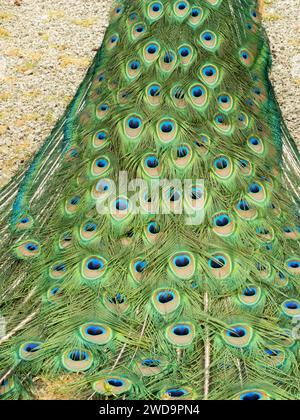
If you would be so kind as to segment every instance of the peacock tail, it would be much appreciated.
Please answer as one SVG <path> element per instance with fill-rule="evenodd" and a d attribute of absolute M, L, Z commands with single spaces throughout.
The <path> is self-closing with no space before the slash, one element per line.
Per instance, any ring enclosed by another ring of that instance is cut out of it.
<path fill-rule="evenodd" d="M 285 126 L 268 77 L 271 61 L 269 46 L 261 22 L 257 0 L 125 0 L 115 2 L 104 41 L 72 102 L 25 172 L 20 173 L 0 192 L 0 274 L 1 316 L 7 332 L 0 339 L 0 399 L 38 399 L 43 385 L 53 384 L 60 394 L 72 399 L 237 400 L 300 400 L 299 354 L 300 297 L 299 206 L 300 165 L 299 153 Z M 136 188 L 123 189 L 127 181 L 138 180 Z M 156 191 L 162 180 L 177 180 Z M 189 188 L 179 188 L 188 180 Z M 139 197 L 138 210 L 133 203 Z"/>

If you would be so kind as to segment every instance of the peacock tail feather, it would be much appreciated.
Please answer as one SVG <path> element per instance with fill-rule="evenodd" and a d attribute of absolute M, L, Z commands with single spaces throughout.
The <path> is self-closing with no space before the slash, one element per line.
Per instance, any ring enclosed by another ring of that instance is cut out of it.
<path fill-rule="evenodd" d="M 271 61 L 269 47 L 256 0 L 125 0 L 115 2 L 104 41 L 74 99 L 26 171 L 17 175 L 0 193 L 0 276 L 1 314 L 6 322 L 6 333 L 0 340 L 0 399 L 38 399 L 41 384 L 59 382 L 59 390 L 71 398 L 89 399 L 224 400 L 300 400 L 299 353 L 300 290 L 299 209 L 300 161 L 297 149 L 285 126 L 268 77 Z M 184 194 L 177 185 L 166 185 L 154 198 L 145 192 L 149 186 L 166 179 L 180 181 L 191 180 L 189 192 Z M 142 180 L 139 191 L 112 192 L 124 184 L 125 172 L 128 180 Z M 139 195 L 141 211 L 136 212 L 133 201 Z M 184 202 L 187 213 L 177 211 Z M 163 210 L 156 213 L 154 202 Z"/>

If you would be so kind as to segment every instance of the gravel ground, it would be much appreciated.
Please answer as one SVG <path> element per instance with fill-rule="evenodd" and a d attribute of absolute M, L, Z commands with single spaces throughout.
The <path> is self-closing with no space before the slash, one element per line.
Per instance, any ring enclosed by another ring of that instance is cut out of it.
<path fill-rule="evenodd" d="M 112 0 L 0 0 L 0 142 L 0 186 L 4 184 L 41 144 L 74 94 L 85 73 L 94 54 L 102 39 L 107 23 L 108 13 Z M 300 115 L 300 25 L 299 20 L 300 0 L 275 0 L 267 3 L 265 10 L 265 23 L 272 45 L 274 64 L 272 76 L 279 101 L 289 128 L 300 145 L 300 126 L 297 122 L 297 115 Z"/>

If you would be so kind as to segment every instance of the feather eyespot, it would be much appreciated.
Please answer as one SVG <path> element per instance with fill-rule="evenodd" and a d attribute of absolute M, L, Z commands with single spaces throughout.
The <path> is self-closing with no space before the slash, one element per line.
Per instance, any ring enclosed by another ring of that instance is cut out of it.
<path fill-rule="evenodd" d="M 183 19 L 189 12 L 190 7 L 187 1 L 181 0 L 182 1 L 177 1 L 174 5 L 174 12 L 177 17 L 181 19 Z"/>
<path fill-rule="evenodd" d="M 39 357 L 40 355 L 41 347 L 43 343 L 41 342 L 26 342 L 21 345 L 19 349 L 19 358 L 25 361 L 31 361 Z"/>
<path fill-rule="evenodd" d="M 190 253 L 186 252 L 181 252 L 183 253 L 178 253 L 174 255 L 170 258 L 169 265 L 171 272 L 177 277 L 181 279 L 190 279 L 194 275 L 196 267 L 195 266 L 195 260 L 194 256 Z"/>
<path fill-rule="evenodd" d="M 146 29 L 144 24 L 138 23 L 140 24 L 135 25 L 132 30 L 132 35 L 133 39 L 136 39 L 140 37 L 144 34 Z"/>
<path fill-rule="evenodd" d="M 82 325 L 79 330 L 81 337 L 86 341 L 93 344 L 101 345 L 105 345 L 109 343 L 112 339 L 113 338 L 113 334 L 111 328 L 103 324 L 95 323 L 88 323 L 83 325 Z"/>
<path fill-rule="evenodd" d="M 214 32 L 206 30 L 207 31 L 202 32 L 200 36 L 200 42 L 203 47 L 207 50 L 210 51 L 214 51 L 217 49 L 218 45 L 218 38 L 216 34 Z"/>
<path fill-rule="evenodd" d="M 173 140 L 174 140 L 175 137 L 177 133 L 177 126 L 174 120 L 168 119 L 164 119 L 157 123 L 157 133 L 159 138 L 163 143 L 167 143 Z"/>
<path fill-rule="evenodd" d="M 73 349 L 73 350 L 65 352 L 62 356 L 62 363 L 65 369 L 72 372 L 82 372 L 87 370 L 92 366 L 93 362 L 93 356 L 91 352 L 89 351 L 85 351 L 77 349 Z"/>
<path fill-rule="evenodd" d="M 286 265 L 288 270 L 291 274 L 298 275 L 300 274 L 300 260 L 296 258 L 295 258 L 287 261 Z"/>
<path fill-rule="evenodd" d="M 270 397 L 265 391 L 261 390 L 252 389 L 250 390 L 245 390 L 242 392 L 238 394 L 233 397 L 234 400 L 251 401 L 265 400 L 269 400 L 271 399 Z"/>
<path fill-rule="evenodd" d="M 250 343 L 252 339 L 253 335 L 253 331 L 251 327 L 246 325 L 232 325 L 231 327 L 224 331 L 222 335 L 225 342 L 225 343 L 237 348 L 243 348 L 247 347 Z"/>
<path fill-rule="evenodd" d="M 86 258 L 82 263 L 81 268 L 82 276 L 87 280 L 96 280 L 103 276 L 104 273 L 106 269 L 106 262 L 103 257 L 94 256 L 92 257 Z"/>
<path fill-rule="evenodd" d="M 259 137 L 253 136 L 249 137 L 249 138 L 247 143 L 249 148 L 256 153 L 261 154 L 264 152 L 264 146 L 262 141 Z"/>
<path fill-rule="evenodd" d="M 242 63 L 248 67 L 249 67 L 253 64 L 254 60 L 254 58 L 251 52 L 246 49 L 242 49 L 239 54 L 240 59 Z"/>
<path fill-rule="evenodd" d="M 132 387 L 132 382 L 126 378 L 122 377 L 106 377 L 100 379 L 93 384 L 93 388 L 95 392 L 105 396 L 112 395 L 112 396 L 119 395 L 126 393 L 128 393 Z"/>
<path fill-rule="evenodd" d="M 118 45 L 119 38 L 118 34 L 113 34 L 115 35 L 112 35 L 108 41 L 107 45 L 107 49 L 110 50 L 111 50 L 116 47 L 117 43 Z"/>
<path fill-rule="evenodd" d="M 191 63 L 191 61 L 193 58 L 193 49 L 192 47 L 187 45 L 182 45 L 178 50 L 179 56 L 183 65 L 186 66 Z"/>
<path fill-rule="evenodd" d="M 218 279 L 222 279 L 226 278 L 230 274 L 232 269 L 232 265 L 231 260 L 229 256 L 224 254 L 215 254 L 211 256 L 211 257 L 208 261 L 208 266 L 212 275 L 216 278 Z"/>
<path fill-rule="evenodd" d="M 102 148 L 107 142 L 108 136 L 107 132 L 103 131 L 100 131 L 96 133 L 93 139 L 93 147 L 97 149 L 100 148 Z"/>
<path fill-rule="evenodd" d="M 208 94 L 207 89 L 202 85 L 198 84 L 190 87 L 189 91 L 189 95 L 191 99 L 192 104 L 197 107 L 202 108 L 206 107 L 208 103 Z"/>
<path fill-rule="evenodd" d="M 180 296 L 176 289 L 158 289 L 153 293 L 152 298 L 152 303 L 155 308 L 161 315 L 165 315 L 173 312 L 179 307 L 180 303 Z"/>
<path fill-rule="evenodd" d="M 189 17 L 188 22 L 190 26 L 195 27 L 199 25 L 201 25 L 199 24 L 204 21 L 205 15 L 204 11 L 202 7 L 192 7 Z"/>
<path fill-rule="evenodd" d="M 284 314 L 287 316 L 292 318 L 295 317 L 299 317 L 300 313 L 300 302 L 297 300 L 288 300 L 284 301 L 282 305 L 281 304 Z"/>
<path fill-rule="evenodd" d="M 125 121 L 125 132 L 129 138 L 134 139 L 138 137 L 141 133 L 142 131 L 143 125 L 141 117 L 137 116 L 129 116 Z"/>
<path fill-rule="evenodd" d="M 217 85 L 219 81 L 220 77 L 219 71 L 217 67 L 213 65 L 206 65 L 202 67 L 200 71 L 200 75 L 202 79 L 208 86 L 213 87 Z"/>
<path fill-rule="evenodd" d="M 149 17 L 153 20 L 159 19 L 162 16 L 163 12 L 163 7 L 162 3 L 155 1 L 157 2 L 150 3 L 149 7 L 148 8 L 148 13 Z"/>
<path fill-rule="evenodd" d="M 160 49 L 159 45 L 155 43 L 152 42 L 152 43 L 147 44 L 144 49 L 144 57 L 146 62 L 151 63 L 155 61 L 158 57 L 158 56 Z"/>
<path fill-rule="evenodd" d="M 228 236 L 232 234 L 234 230 L 235 224 L 233 219 L 226 213 L 218 213 L 220 214 L 216 214 L 213 218 L 213 232 L 220 236 Z"/>
<path fill-rule="evenodd" d="M 191 323 L 177 323 L 172 325 L 167 328 L 166 333 L 167 338 L 170 343 L 179 347 L 184 347 L 189 346 L 192 342 L 195 336 L 195 328 L 193 324 Z"/>
<path fill-rule="evenodd" d="M 161 86 L 157 84 L 152 84 L 146 88 L 147 99 L 150 104 L 155 106 L 160 104 L 161 102 Z"/>

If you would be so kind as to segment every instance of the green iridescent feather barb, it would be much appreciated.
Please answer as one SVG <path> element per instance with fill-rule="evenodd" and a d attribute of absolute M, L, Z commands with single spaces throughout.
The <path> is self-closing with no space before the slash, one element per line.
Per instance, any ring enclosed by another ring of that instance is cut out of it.
<path fill-rule="evenodd" d="M 284 123 L 268 77 L 271 61 L 268 41 L 261 25 L 258 5 L 256 0 L 127 0 L 114 3 L 104 41 L 74 99 L 26 171 L 19 174 L 0 192 L 0 273 L 1 314 L 7 322 L 6 333 L 0 340 L 0 399 L 37 399 L 40 383 L 60 382 L 60 390 L 72 399 L 225 400 L 300 400 L 299 341 L 295 330 L 300 320 L 300 301 L 299 200 L 300 168 L 297 148 Z M 175 188 L 164 191 L 157 201 L 163 206 L 169 205 L 170 212 L 153 212 L 151 196 L 141 194 L 141 212 L 133 212 L 130 193 L 109 199 L 112 185 L 119 185 L 119 171 L 126 172 L 129 180 L 142 179 L 148 186 L 154 179 L 204 180 L 191 186 L 190 196 L 184 198 Z M 187 223 L 186 215 L 176 211 L 183 200 L 192 214 L 202 208 L 201 223 Z M 102 214 L 98 206 L 106 200 L 110 210 Z"/>

